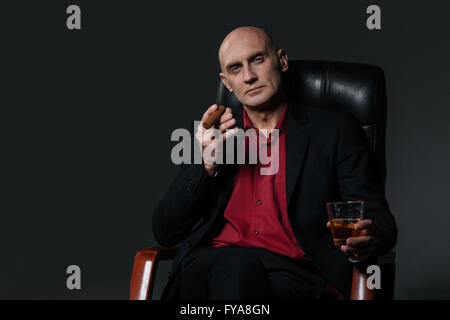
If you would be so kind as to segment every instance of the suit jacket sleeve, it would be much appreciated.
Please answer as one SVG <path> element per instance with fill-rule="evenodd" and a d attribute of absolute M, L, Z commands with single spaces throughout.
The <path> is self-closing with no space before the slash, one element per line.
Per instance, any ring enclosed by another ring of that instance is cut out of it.
<path fill-rule="evenodd" d="M 358 200 L 364 200 L 364 219 L 370 219 L 374 221 L 377 226 L 379 236 L 381 241 L 375 253 L 380 254 L 387 252 L 395 246 L 397 235 L 397 229 L 395 221 L 387 203 L 382 186 L 385 182 L 381 180 L 373 155 L 364 139 L 360 128 L 353 119 L 350 113 L 345 112 L 342 117 L 339 132 L 337 159 L 337 174 L 340 197 L 343 201 Z"/>
<path fill-rule="evenodd" d="M 188 236 L 195 226 L 210 210 L 207 206 L 215 199 L 213 198 L 217 195 L 214 188 L 220 176 L 214 177 L 209 177 L 204 168 L 203 164 L 194 164 L 194 159 L 192 156 L 191 164 L 182 164 L 177 174 L 169 188 L 155 209 L 152 218 L 152 225 L 153 233 L 157 242 L 161 245 L 170 247 L 175 245 L 182 241 Z M 193 130 L 189 130 L 192 138 L 191 143 L 195 143 Z"/>

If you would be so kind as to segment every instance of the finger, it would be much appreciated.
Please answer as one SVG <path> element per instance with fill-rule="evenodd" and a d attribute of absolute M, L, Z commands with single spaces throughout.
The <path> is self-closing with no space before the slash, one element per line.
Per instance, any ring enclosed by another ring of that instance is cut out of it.
<path fill-rule="evenodd" d="M 233 116 L 231 112 L 227 112 L 222 115 L 220 119 L 219 124 L 221 124 L 225 123 L 230 120 Z"/>
<path fill-rule="evenodd" d="M 326 227 L 328 228 L 331 228 L 331 225 L 329 221 L 326 223 Z"/>
<path fill-rule="evenodd" d="M 344 245 L 343 244 L 340 248 L 343 253 L 347 255 L 352 254 L 356 253 L 355 252 L 355 248 L 349 247 L 351 246 Z"/>
<path fill-rule="evenodd" d="M 227 128 L 222 125 L 224 124 L 233 119 L 234 119 L 230 108 L 230 111 L 227 110 L 221 117 L 218 123 L 218 129 L 222 131 L 223 131 Z"/>
<path fill-rule="evenodd" d="M 375 229 L 369 228 L 371 229 L 367 229 L 361 230 L 359 235 L 362 236 L 376 236 L 376 234 L 377 234 Z"/>
<path fill-rule="evenodd" d="M 370 229 L 375 227 L 375 225 L 373 221 L 369 219 L 364 219 L 366 220 L 362 220 L 355 224 L 355 229 L 357 230 Z"/>
<path fill-rule="evenodd" d="M 232 127 L 236 122 L 237 121 L 233 118 L 228 121 L 220 125 L 218 129 L 223 133 L 228 129 Z"/>
<path fill-rule="evenodd" d="M 219 121 L 219 123 L 223 123 L 230 119 L 231 119 L 232 115 L 232 109 L 230 108 L 226 108 L 225 112 L 224 113 L 221 117 Z"/>
<path fill-rule="evenodd" d="M 212 128 L 206 130 L 204 134 L 204 136 L 202 140 L 202 146 L 205 147 L 212 143 L 216 144 L 215 145 L 214 147 L 216 147 L 221 143 L 230 137 L 236 134 L 238 130 L 237 126 L 236 128 L 224 130 L 224 132 L 219 132 L 219 133 L 216 138 L 214 135 L 214 131 L 216 134 L 218 129 Z"/>
<path fill-rule="evenodd" d="M 341 246 L 341 251 L 346 255 L 355 255 L 356 253 L 356 249 L 345 245 Z"/>
<path fill-rule="evenodd" d="M 205 147 L 212 143 L 216 143 L 219 141 L 221 141 L 222 133 L 218 132 L 216 128 L 212 127 L 208 129 L 205 129 L 202 135 L 202 146 Z"/>
<path fill-rule="evenodd" d="M 372 241 L 370 236 L 359 236 L 361 237 L 356 237 L 348 238 L 346 241 L 346 245 L 353 247 L 357 247 L 358 248 L 370 245 Z"/>
<path fill-rule="evenodd" d="M 343 246 L 342 245 L 341 250 L 346 256 L 353 257 L 357 257 L 361 260 L 363 260 L 368 257 L 374 252 L 375 248 L 374 246 L 362 249 L 353 248 L 348 246 Z"/>
<path fill-rule="evenodd" d="M 223 135 L 223 141 L 224 141 L 229 138 L 233 136 L 238 132 L 238 128 L 236 126 L 235 128 L 226 130 L 226 131 Z"/>
<path fill-rule="evenodd" d="M 364 253 L 369 249 L 367 248 L 362 249 L 351 247 L 352 246 L 343 245 L 342 247 L 341 245 L 341 250 L 344 254 L 348 255 L 352 255 Z"/>
<path fill-rule="evenodd" d="M 210 106 L 203 115 L 201 121 L 201 123 L 205 122 L 206 120 L 217 108 L 218 107 L 217 104 L 214 104 Z"/>
<path fill-rule="evenodd" d="M 346 242 L 346 245 L 356 248 L 361 248 L 374 245 L 377 243 L 377 239 L 375 237 L 371 236 L 362 236 L 358 237 L 348 238 Z"/>

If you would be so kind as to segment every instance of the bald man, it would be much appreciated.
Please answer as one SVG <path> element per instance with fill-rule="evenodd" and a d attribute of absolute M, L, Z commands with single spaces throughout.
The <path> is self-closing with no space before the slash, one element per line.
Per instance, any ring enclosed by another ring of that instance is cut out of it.
<path fill-rule="evenodd" d="M 220 79 L 229 91 L 234 93 L 243 106 L 234 110 L 227 108 L 216 127 L 222 134 L 222 139 L 208 140 L 212 129 L 205 130 L 200 124 L 194 137 L 204 151 L 211 143 L 220 144 L 234 136 L 237 129 L 254 130 L 266 141 L 257 145 L 260 150 L 274 145 L 278 151 L 278 170 L 270 175 L 262 175 L 260 169 L 265 166 L 261 162 L 221 165 L 207 160 L 203 152 L 203 164 L 184 164 L 164 197 L 155 210 L 153 217 L 153 230 L 156 240 L 163 246 L 178 246 L 168 282 L 161 299 L 205 300 L 210 299 L 273 299 L 280 300 L 303 299 L 318 299 L 330 294 L 337 298 L 349 297 L 352 266 L 348 256 L 364 260 L 388 251 L 395 245 L 397 229 L 376 175 L 366 144 L 351 116 L 342 111 L 311 107 L 289 99 L 283 86 L 283 73 L 288 70 L 288 58 L 286 52 L 278 47 L 269 35 L 259 28 L 247 26 L 235 29 L 225 37 L 219 49 Z M 333 245 L 324 203 L 338 200 L 365 200 L 367 217 L 356 225 L 362 236 L 351 238 L 340 248 Z M 201 124 L 218 106 L 212 105 L 203 114 Z"/>

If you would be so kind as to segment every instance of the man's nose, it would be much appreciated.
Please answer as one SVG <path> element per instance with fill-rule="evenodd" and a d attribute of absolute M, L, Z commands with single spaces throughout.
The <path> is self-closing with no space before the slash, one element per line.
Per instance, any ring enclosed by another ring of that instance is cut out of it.
<path fill-rule="evenodd" d="M 249 84 L 255 82 L 257 80 L 257 76 L 255 72 L 249 67 L 245 67 L 244 70 L 244 79 L 245 83 Z"/>

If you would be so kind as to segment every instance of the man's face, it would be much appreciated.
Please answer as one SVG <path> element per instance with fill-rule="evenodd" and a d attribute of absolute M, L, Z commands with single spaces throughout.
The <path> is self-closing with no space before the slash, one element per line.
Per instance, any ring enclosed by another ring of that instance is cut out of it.
<path fill-rule="evenodd" d="M 280 48 L 277 53 L 270 47 L 268 39 L 262 34 L 254 32 L 244 32 L 246 33 L 236 34 L 225 40 L 222 45 L 219 57 L 223 73 L 219 73 L 223 83 L 230 91 L 234 92 L 239 101 L 244 105 L 251 107 L 255 107 L 262 106 L 269 107 L 275 96 L 279 93 L 282 88 L 282 72 L 287 71 L 288 65 L 287 54 Z"/>

